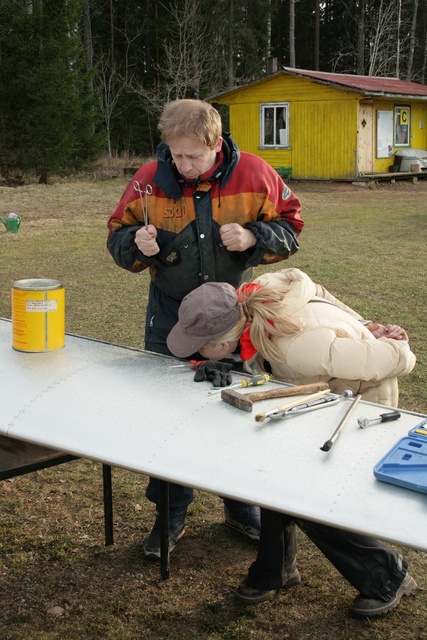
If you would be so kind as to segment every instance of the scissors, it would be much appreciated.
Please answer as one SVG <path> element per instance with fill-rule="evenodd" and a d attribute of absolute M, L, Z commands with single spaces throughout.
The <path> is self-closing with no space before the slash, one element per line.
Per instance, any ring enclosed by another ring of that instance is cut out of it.
<path fill-rule="evenodd" d="M 134 190 L 138 192 L 140 197 L 141 204 L 144 217 L 144 224 L 146 229 L 148 225 L 148 196 L 152 194 L 152 186 L 149 184 L 146 185 L 145 190 L 142 190 L 140 185 L 138 181 L 134 181 Z M 142 198 L 144 194 L 144 199 Z"/>

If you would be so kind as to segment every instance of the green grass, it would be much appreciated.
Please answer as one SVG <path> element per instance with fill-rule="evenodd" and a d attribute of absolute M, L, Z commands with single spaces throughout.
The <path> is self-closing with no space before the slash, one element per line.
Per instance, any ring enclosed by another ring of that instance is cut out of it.
<path fill-rule="evenodd" d="M 147 478 L 119 469 L 113 469 L 115 546 L 104 548 L 101 465 L 82 460 L 0 483 L 0 640 L 249 640 L 399 640 L 403 638 L 427 640 L 427 615 L 425 611 L 426 553 L 404 548 L 420 589 L 391 615 L 372 622 L 350 618 L 348 609 L 355 592 L 303 535 L 299 534 L 299 566 L 304 583 L 257 607 L 243 607 L 232 595 L 256 555 L 254 546 L 224 528 L 221 499 L 198 491 L 189 515 L 187 532 L 171 558 L 171 579 L 160 582 L 158 565 L 148 563 L 142 556 L 141 541 L 151 528 L 154 508 L 144 497 Z M 427 184 L 422 181 L 370 189 L 338 184 L 290 184 L 302 199 L 306 226 L 301 237 L 301 251 L 287 264 L 300 267 L 342 300 L 373 320 L 397 322 L 406 328 L 418 360 L 415 371 L 401 380 L 401 407 L 427 413 L 427 336 L 426 309 Z M 29 185 L 15 189 L 0 187 L 2 216 L 11 210 L 23 216 L 19 234 L 8 234 L 0 226 L 0 316 L 10 318 L 10 283 L 21 278 L 56 278 L 66 286 L 66 331 L 142 348 L 148 283 L 147 274 L 135 275 L 116 268 L 106 250 L 106 219 L 116 205 L 126 183 L 123 179 L 66 181 L 47 186 Z M 50 610 L 56 605 L 62 608 L 58 618 Z"/>

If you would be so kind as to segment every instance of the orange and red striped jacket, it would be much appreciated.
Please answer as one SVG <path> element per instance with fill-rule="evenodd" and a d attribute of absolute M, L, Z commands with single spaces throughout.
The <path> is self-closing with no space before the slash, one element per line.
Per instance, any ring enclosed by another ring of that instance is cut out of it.
<path fill-rule="evenodd" d="M 157 160 L 141 166 L 127 186 L 115 211 L 108 220 L 109 233 L 107 246 L 116 264 L 129 271 L 138 272 L 149 267 L 153 282 L 160 290 L 178 300 L 206 281 L 224 281 L 236 286 L 250 279 L 253 267 L 286 259 L 298 250 L 298 236 L 304 224 L 300 217 L 301 203 L 273 168 L 258 156 L 239 151 L 229 134 L 224 133 L 223 147 L 212 170 L 194 183 L 187 184 L 175 170 L 168 146 L 163 143 L 159 145 Z M 136 231 L 144 223 L 143 206 L 145 199 L 134 187 L 135 180 L 143 192 L 148 184 L 153 188 L 147 199 L 148 219 L 157 229 L 157 242 L 161 250 L 156 256 L 147 257 L 140 252 L 134 241 Z M 245 252 L 230 252 L 221 243 L 220 226 L 235 221 L 255 233 L 257 241 L 255 246 Z"/>

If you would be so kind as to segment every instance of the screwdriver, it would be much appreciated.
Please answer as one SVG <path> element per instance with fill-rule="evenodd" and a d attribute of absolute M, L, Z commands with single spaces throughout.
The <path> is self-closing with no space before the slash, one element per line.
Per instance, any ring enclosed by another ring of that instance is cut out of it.
<path fill-rule="evenodd" d="M 196 370 L 203 364 L 207 362 L 207 360 L 203 360 L 199 361 L 194 359 L 189 361 L 184 364 L 176 365 L 172 365 L 168 368 L 176 368 L 189 367 L 194 370 Z"/>
<path fill-rule="evenodd" d="M 391 412 L 380 414 L 378 417 L 369 419 L 365 417 L 359 417 L 357 421 L 360 428 L 365 428 L 371 425 L 383 422 L 393 421 L 398 419 L 401 417 L 401 413 L 396 410 Z"/>
<path fill-rule="evenodd" d="M 258 386 L 264 384 L 270 380 L 272 376 L 266 373 L 262 373 L 264 374 L 259 374 L 252 377 L 248 379 L 244 379 L 239 382 L 234 383 L 226 387 L 222 387 L 214 389 L 215 390 L 210 391 L 208 395 L 218 393 L 225 389 L 240 388 L 242 387 L 245 388 L 253 386 Z"/>

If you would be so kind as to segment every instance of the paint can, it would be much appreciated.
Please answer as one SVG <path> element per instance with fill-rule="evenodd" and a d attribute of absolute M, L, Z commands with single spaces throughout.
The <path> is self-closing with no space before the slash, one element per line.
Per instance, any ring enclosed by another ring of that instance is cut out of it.
<path fill-rule="evenodd" d="M 65 288 L 58 280 L 44 279 L 24 279 L 12 282 L 12 347 L 18 351 L 33 352 L 44 352 L 63 348 L 65 343 Z"/>

